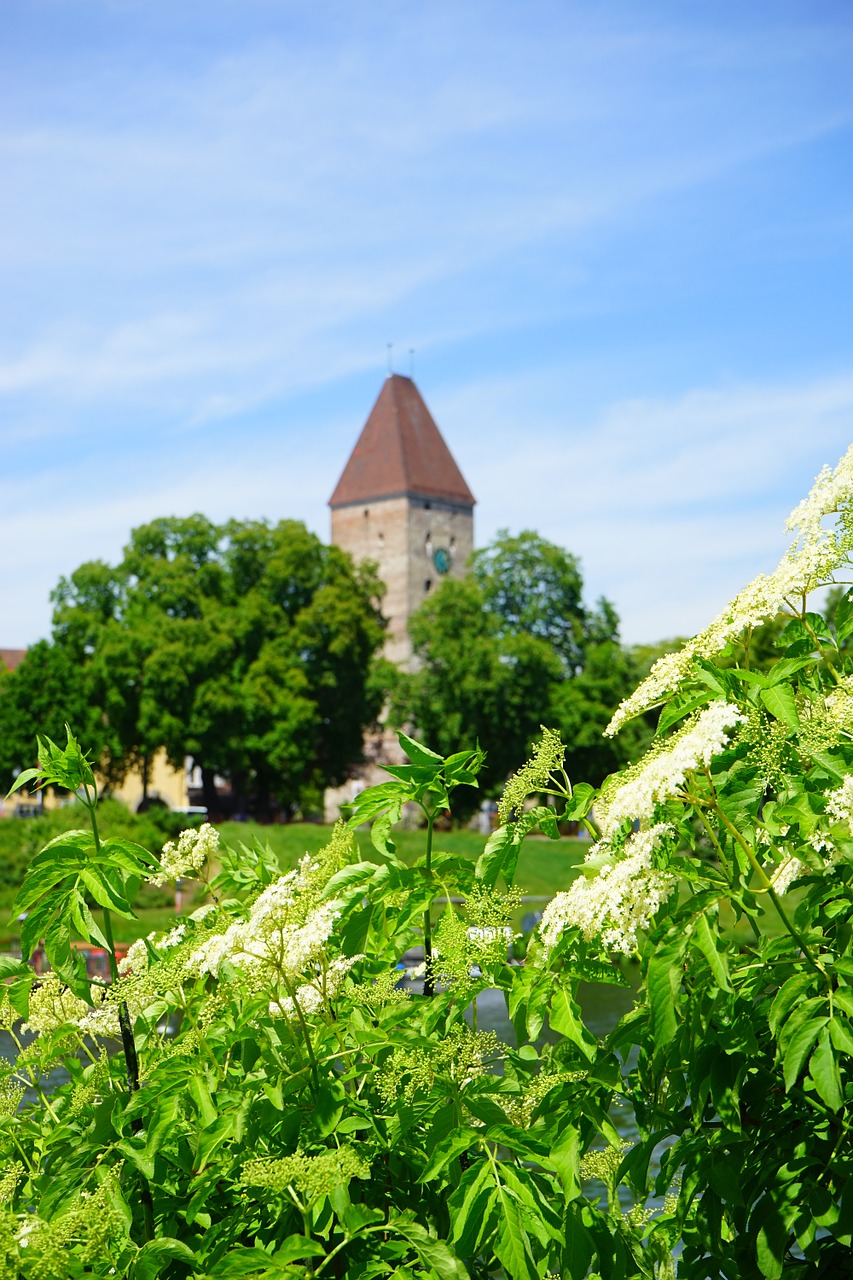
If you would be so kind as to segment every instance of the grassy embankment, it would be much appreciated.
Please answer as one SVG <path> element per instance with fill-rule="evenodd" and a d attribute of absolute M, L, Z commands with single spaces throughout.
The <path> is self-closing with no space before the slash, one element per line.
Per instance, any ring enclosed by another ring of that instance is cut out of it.
<path fill-rule="evenodd" d="M 14 948 L 20 939 L 17 922 L 11 915 L 17 885 L 31 857 L 62 830 L 81 825 L 82 811 L 71 808 L 58 811 L 43 819 L 7 819 L 0 822 L 0 951 Z M 529 836 L 522 849 L 516 880 L 524 896 L 539 897 L 544 901 L 526 903 L 515 913 L 514 925 L 519 928 L 522 918 L 569 884 L 575 867 L 582 861 L 589 844 L 568 838 L 555 841 Z M 257 840 L 270 846 L 286 870 L 307 852 L 318 851 L 328 840 L 331 828 L 311 823 L 267 826 L 251 823 L 224 823 L 220 829 L 223 841 L 233 847 Z M 120 835 L 137 840 L 148 848 L 159 849 L 167 838 L 176 834 L 181 822 L 179 815 L 156 813 L 140 819 L 110 800 L 105 804 L 101 823 L 103 836 Z M 115 940 L 126 943 L 151 932 L 169 929 L 175 920 L 174 896 L 169 889 L 159 890 L 143 885 L 138 902 L 139 918 L 133 922 L 114 917 Z M 476 859 L 482 851 L 485 837 L 468 829 L 436 834 L 435 849 Z M 423 854 L 424 832 L 400 831 L 394 834 L 399 855 L 410 863 Z M 364 859 L 375 857 L 367 831 L 361 829 L 356 836 Z M 194 894 L 184 899 L 187 912 L 204 901 L 204 886 L 198 886 Z M 747 938 L 751 934 L 745 922 L 730 922 L 735 938 Z M 768 933 L 779 933 L 779 922 L 771 910 L 763 925 Z"/>
<path fill-rule="evenodd" d="M 64 809 L 43 819 L 8 819 L 0 823 L 0 950 L 16 946 L 19 930 L 11 914 L 18 883 L 31 857 L 59 832 L 81 824 L 84 814 L 79 810 Z M 554 842 L 536 837 L 529 838 L 522 851 L 517 879 L 523 894 L 549 898 L 570 881 L 573 867 L 582 859 L 587 846 L 581 841 L 566 839 Z M 257 840 L 270 846 L 286 869 L 307 852 L 315 852 L 328 841 L 331 827 L 314 824 L 267 826 L 251 823 L 224 823 L 220 829 L 223 842 L 234 847 Z M 126 942 L 170 927 L 176 917 L 172 894 L 145 886 L 141 889 L 138 921 L 128 921 L 114 916 L 113 923 L 116 940 Z M 141 820 L 111 804 L 104 811 L 101 824 L 103 837 L 114 834 L 134 839 L 151 848 L 159 848 L 169 834 L 150 820 Z M 435 849 L 477 859 L 486 839 L 476 832 L 461 830 L 436 834 Z M 394 833 L 399 855 L 409 863 L 423 854 L 424 835 L 416 830 Z M 367 831 L 358 831 L 357 839 L 362 856 L 369 861 L 375 856 Z M 202 886 L 183 909 L 191 910 L 204 899 Z M 517 914 L 519 923 L 522 916 L 544 904 L 528 903 Z"/>

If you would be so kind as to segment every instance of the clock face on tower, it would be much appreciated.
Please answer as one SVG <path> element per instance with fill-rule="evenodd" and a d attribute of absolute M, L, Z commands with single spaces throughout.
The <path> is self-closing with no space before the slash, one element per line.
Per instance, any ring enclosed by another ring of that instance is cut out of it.
<path fill-rule="evenodd" d="M 433 554 L 433 562 L 437 571 L 441 574 L 446 574 L 449 570 L 451 566 L 451 557 L 449 551 L 443 547 L 437 547 Z"/>

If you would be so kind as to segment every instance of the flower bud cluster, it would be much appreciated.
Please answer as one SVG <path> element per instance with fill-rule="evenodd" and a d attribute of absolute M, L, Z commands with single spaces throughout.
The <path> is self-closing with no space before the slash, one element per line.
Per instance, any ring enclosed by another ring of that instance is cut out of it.
<path fill-rule="evenodd" d="M 32 987 L 29 998 L 28 1020 L 21 1030 L 45 1034 L 66 1026 L 74 1025 L 90 1011 L 90 1007 L 61 982 L 56 974 L 48 973 L 39 984 Z"/>
<path fill-rule="evenodd" d="M 565 755 L 565 748 L 557 731 L 541 726 L 542 738 L 534 747 L 532 755 L 522 768 L 508 780 L 498 806 L 499 821 L 503 825 L 511 820 L 513 813 L 520 812 L 527 797 L 546 789 L 554 771 L 562 768 Z"/>
<path fill-rule="evenodd" d="M 149 883 L 160 886 L 180 878 L 194 878 L 200 869 L 215 856 L 219 847 L 219 833 L 211 824 L 205 823 L 198 829 L 189 829 L 182 832 L 176 841 L 167 842 L 163 848 L 159 872 L 147 878 Z"/>
<path fill-rule="evenodd" d="M 261 1188 L 281 1193 L 292 1187 L 311 1201 L 349 1183 L 354 1178 L 365 1179 L 370 1177 L 370 1164 L 351 1147 L 343 1146 L 312 1156 L 298 1151 L 292 1155 L 279 1158 L 261 1158 L 248 1161 L 242 1167 L 239 1184 L 248 1187 Z"/>

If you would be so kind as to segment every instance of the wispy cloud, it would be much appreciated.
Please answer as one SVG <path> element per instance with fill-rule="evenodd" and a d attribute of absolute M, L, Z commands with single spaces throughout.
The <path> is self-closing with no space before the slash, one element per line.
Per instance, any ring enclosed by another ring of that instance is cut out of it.
<path fill-rule="evenodd" d="M 2 545 L 27 546 L 27 571 L 0 564 L 6 644 L 23 643 L 47 627 L 46 597 L 57 576 L 95 553 L 114 560 L 132 524 L 170 511 L 300 516 L 325 532 L 325 499 L 378 387 L 385 341 L 417 346 L 423 387 L 478 497 L 481 538 L 502 524 L 534 526 L 583 555 L 589 587 L 615 598 L 630 639 L 695 628 L 760 560 L 775 560 L 775 530 L 823 458 L 837 454 L 851 430 L 851 354 L 831 304 L 850 293 L 850 183 L 836 155 L 853 122 L 853 23 L 839 10 L 771 6 L 577 5 L 439 0 L 423 10 L 383 0 L 375 5 L 153 0 L 31 0 L 0 50 L 0 162 L 4 175 L 4 234 L 0 243 L 0 415 L 7 489 L 0 515 Z M 825 278 L 815 266 L 816 246 L 827 259 Z"/>

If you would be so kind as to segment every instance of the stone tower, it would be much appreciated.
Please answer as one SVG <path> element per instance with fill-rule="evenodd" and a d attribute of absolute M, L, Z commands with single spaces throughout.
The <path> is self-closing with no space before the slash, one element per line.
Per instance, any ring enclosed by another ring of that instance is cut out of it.
<path fill-rule="evenodd" d="M 406 625 L 410 617 L 444 576 L 461 577 L 473 548 L 473 511 L 475 500 L 412 378 L 390 373 L 383 386 L 331 498 L 332 541 L 352 554 L 355 559 L 376 561 L 386 589 L 382 610 L 388 622 L 384 654 L 397 665 L 410 666 L 413 655 Z"/>

